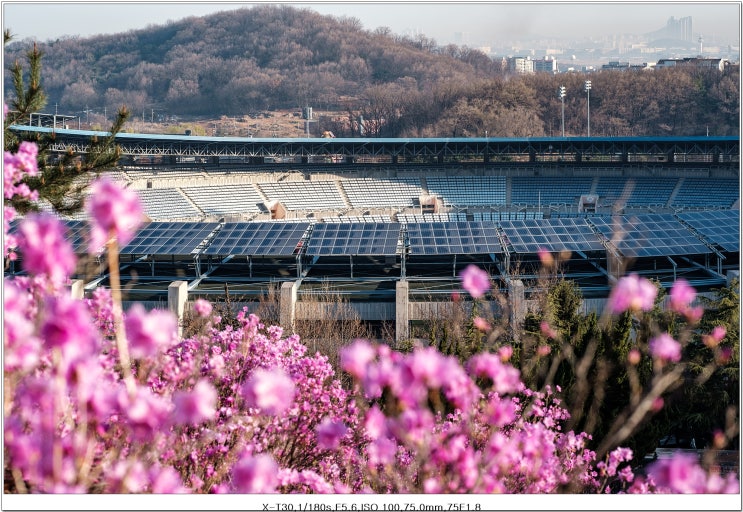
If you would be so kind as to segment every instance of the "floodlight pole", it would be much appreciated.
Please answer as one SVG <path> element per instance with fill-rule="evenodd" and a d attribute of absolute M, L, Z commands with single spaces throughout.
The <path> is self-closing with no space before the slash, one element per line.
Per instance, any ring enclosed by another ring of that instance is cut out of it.
<path fill-rule="evenodd" d="M 560 86 L 558 93 L 559 98 L 560 96 L 562 107 L 562 116 L 561 120 L 562 136 L 564 139 L 565 135 L 565 106 L 564 101 L 566 93 L 566 89 L 564 86 Z"/>
<path fill-rule="evenodd" d="M 592 85 L 590 80 L 586 80 L 584 84 L 585 90 L 587 94 L 587 136 L 590 137 L 590 95 L 591 85 Z"/>

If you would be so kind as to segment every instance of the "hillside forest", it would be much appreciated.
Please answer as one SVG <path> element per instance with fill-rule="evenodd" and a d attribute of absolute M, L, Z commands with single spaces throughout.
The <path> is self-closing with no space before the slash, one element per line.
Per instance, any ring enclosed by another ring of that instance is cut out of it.
<path fill-rule="evenodd" d="M 560 136 L 563 107 L 557 93 L 560 86 L 566 87 L 564 128 L 567 136 L 585 136 L 589 107 L 591 136 L 659 136 L 738 135 L 740 114 L 739 65 L 728 66 L 725 71 L 684 67 L 644 70 L 518 75 L 509 74 L 501 59 L 492 59 L 475 49 L 453 45 L 441 46 L 422 35 L 414 39 L 396 35 L 383 27 L 372 31 L 364 30 L 358 18 L 323 16 L 311 10 L 279 5 L 260 5 L 113 35 L 102 35 L 88 38 L 68 37 L 42 43 L 27 39 L 5 45 L 5 63 L 22 62 L 35 43 L 42 52 L 43 86 L 48 98 L 46 111 L 87 117 L 90 112 L 113 114 L 123 105 L 152 119 L 251 117 L 270 111 L 297 110 L 309 106 L 335 115 L 320 118 L 321 128 L 333 131 L 336 136 L 397 137 L 521 137 Z M 5 91 L 13 91 L 11 75 L 5 70 Z M 593 82 L 589 97 L 582 86 L 587 78 Z"/>

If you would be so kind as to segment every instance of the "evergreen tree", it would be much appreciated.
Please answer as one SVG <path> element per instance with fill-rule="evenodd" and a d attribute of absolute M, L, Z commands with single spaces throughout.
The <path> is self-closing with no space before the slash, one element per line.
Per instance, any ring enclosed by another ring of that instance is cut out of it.
<path fill-rule="evenodd" d="M 728 286 L 715 290 L 715 298 L 701 298 L 705 311 L 694 337 L 686 348 L 686 356 L 690 362 L 684 388 L 679 393 L 679 403 L 683 405 L 679 410 L 679 418 L 675 426 L 681 435 L 689 439 L 694 438 L 697 449 L 712 444 L 715 431 L 724 432 L 730 425 L 730 417 L 738 418 L 740 381 L 740 358 L 739 329 L 740 307 L 739 284 L 736 279 Z M 710 335 L 714 329 L 724 327 L 725 333 L 721 340 L 713 340 Z"/>
<path fill-rule="evenodd" d="M 55 136 L 10 130 L 13 125 L 30 125 L 31 114 L 42 111 L 47 103 L 41 80 L 41 63 L 43 55 L 35 44 L 27 54 L 27 69 L 17 60 L 9 67 L 13 80 L 12 97 L 8 100 L 4 128 L 4 151 L 15 152 L 23 141 L 35 142 L 39 148 L 39 175 L 24 180 L 30 189 L 38 191 L 40 201 L 47 201 L 56 212 L 62 215 L 71 215 L 82 208 L 89 183 L 103 172 L 116 166 L 120 155 L 120 149 L 115 143 L 115 136 L 121 130 L 129 115 L 126 107 L 120 107 L 109 133 L 100 137 L 91 137 L 87 152 L 79 154 L 70 149 L 60 156 L 51 156 L 49 149 L 55 140 Z M 38 203 L 23 199 L 5 200 L 21 214 L 38 209 Z M 4 44 L 13 38 L 7 29 L 4 34 Z"/>

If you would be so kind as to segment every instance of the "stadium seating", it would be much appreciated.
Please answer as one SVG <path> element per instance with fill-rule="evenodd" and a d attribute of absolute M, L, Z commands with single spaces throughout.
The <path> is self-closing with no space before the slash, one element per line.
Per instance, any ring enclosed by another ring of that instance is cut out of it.
<path fill-rule="evenodd" d="M 197 220 L 203 217 L 202 212 L 195 208 L 179 190 L 174 188 L 162 188 L 160 189 L 145 189 L 137 191 L 146 214 L 151 220 Z"/>
<path fill-rule="evenodd" d="M 261 183 L 257 185 L 269 200 L 278 200 L 288 210 L 321 210 L 344 209 L 350 207 L 344 201 L 337 186 L 335 181 L 320 181 L 292 182 Z"/>
<path fill-rule="evenodd" d="M 381 180 L 373 178 L 353 178 L 340 181 L 343 189 L 348 197 L 349 201 L 354 208 L 393 207 L 412 207 L 422 193 L 420 180 L 416 178 L 393 178 Z"/>
<path fill-rule="evenodd" d="M 591 194 L 593 178 L 575 177 L 513 177 L 511 181 L 511 204 L 535 206 L 539 204 L 544 205 L 576 205 L 581 195 Z"/>
<path fill-rule="evenodd" d="M 595 191 L 599 198 L 599 205 L 612 205 L 624 197 L 626 205 L 666 205 L 672 193 L 678 182 L 678 178 L 649 178 L 643 177 L 635 178 L 613 177 L 600 177 Z"/>
<path fill-rule="evenodd" d="M 429 194 L 440 196 L 445 206 L 506 205 L 506 178 L 502 176 L 446 176 L 444 177 L 426 177 L 426 183 Z"/>
<path fill-rule="evenodd" d="M 684 178 L 682 183 L 676 195 L 673 200 L 673 205 L 679 207 L 731 207 L 734 202 L 738 200 L 740 193 L 738 180 L 732 179 Z"/>
<path fill-rule="evenodd" d="M 247 213 L 257 213 L 261 211 L 258 205 L 265 202 L 253 184 L 237 184 L 235 185 L 203 186 L 195 187 L 183 187 L 183 191 L 206 215 L 223 215 Z"/>

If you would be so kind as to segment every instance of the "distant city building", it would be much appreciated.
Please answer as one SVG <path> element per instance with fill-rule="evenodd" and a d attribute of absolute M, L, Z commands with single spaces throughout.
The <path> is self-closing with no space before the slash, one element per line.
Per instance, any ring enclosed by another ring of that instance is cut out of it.
<path fill-rule="evenodd" d="M 654 65 L 646 63 L 638 64 L 632 64 L 628 62 L 611 61 L 607 64 L 603 64 L 601 68 L 603 70 L 616 70 L 620 71 L 633 70 L 642 70 L 653 69 Z"/>
<path fill-rule="evenodd" d="M 684 66 L 702 68 L 714 68 L 720 71 L 724 71 L 726 64 L 725 59 L 713 58 L 682 58 L 678 59 L 660 59 L 655 66 L 659 68 L 668 67 Z"/>
<path fill-rule="evenodd" d="M 532 61 L 533 65 L 534 72 L 545 72 L 554 74 L 558 72 L 557 60 L 552 57 L 547 56 L 544 59 Z"/>
<path fill-rule="evenodd" d="M 512 57 L 508 58 L 508 71 L 518 74 L 528 74 L 534 72 L 534 61 L 530 59 L 532 58 L 528 57 Z"/>
<path fill-rule="evenodd" d="M 665 27 L 649 35 L 659 39 L 669 39 L 688 42 L 693 42 L 692 25 L 692 17 L 685 17 L 677 19 L 674 16 L 668 19 Z"/>
<path fill-rule="evenodd" d="M 607 64 L 602 64 L 602 70 L 624 70 L 629 69 L 630 64 L 627 62 L 612 61 Z"/>

